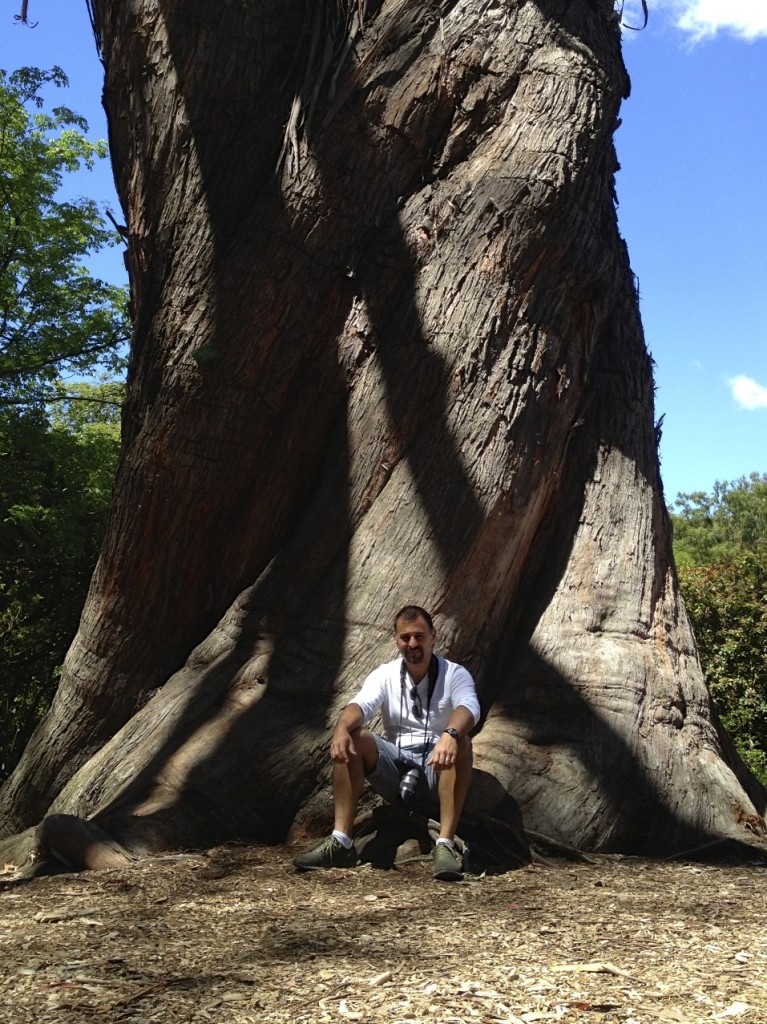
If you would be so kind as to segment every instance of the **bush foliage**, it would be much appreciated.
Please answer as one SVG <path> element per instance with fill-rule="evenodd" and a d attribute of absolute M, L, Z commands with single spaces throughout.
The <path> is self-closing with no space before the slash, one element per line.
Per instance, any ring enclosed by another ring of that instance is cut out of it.
<path fill-rule="evenodd" d="M 754 474 L 731 483 L 716 483 L 712 494 L 679 495 L 672 514 L 675 530 L 674 552 L 679 566 L 680 583 L 697 641 L 701 661 L 715 706 L 745 763 L 767 787 L 767 475 Z"/>
<path fill-rule="evenodd" d="M 671 510 L 674 527 L 674 554 L 678 566 L 698 566 L 722 563 L 744 548 L 751 548 L 761 542 L 767 542 L 767 474 L 753 473 L 734 482 L 715 482 L 712 493 L 698 492 L 678 495 Z"/>
<path fill-rule="evenodd" d="M 119 447 L 119 427 L 115 410 L 111 422 L 79 425 L 61 422 L 55 424 L 38 412 L 6 410 L 0 418 L 0 505 L 3 511 L 0 531 L 0 777 L 15 765 L 29 736 L 53 697 L 62 660 L 76 629 L 104 531 Z"/>

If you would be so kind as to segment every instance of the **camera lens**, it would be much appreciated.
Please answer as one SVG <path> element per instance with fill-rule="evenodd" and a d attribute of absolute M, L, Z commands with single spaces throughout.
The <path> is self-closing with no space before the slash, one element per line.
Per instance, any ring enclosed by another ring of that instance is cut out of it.
<path fill-rule="evenodd" d="M 409 802 L 414 798 L 420 776 L 420 770 L 416 767 L 411 769 L 402 777 L 399 790 L 400 798 L 403 802 Z"/>

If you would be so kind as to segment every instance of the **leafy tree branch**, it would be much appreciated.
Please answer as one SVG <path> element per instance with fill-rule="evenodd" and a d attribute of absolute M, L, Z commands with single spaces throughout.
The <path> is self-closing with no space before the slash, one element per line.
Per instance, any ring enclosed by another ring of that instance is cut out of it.
<path fill-rule="evenodd" d="M 64 105 L 43 111 L 43 86 L 66 86 L 66 77 L 58 67 L 47 72 L 25 67 L 10 74 L 0 71 L 0 777 L 11 768 L 55 690 L 63 657 L 75 630 L 105 528 L 118 452 L 126 343 L 130 333 L 126 291 L 90 274 L 86 262 L 96 252 L 120 240 L 91 199 L 61 200 L 58 192 L 67 175 L 82 167 L 88 168 L 106 155 L 106 143 L 87 140 L 87 122 Z"/>

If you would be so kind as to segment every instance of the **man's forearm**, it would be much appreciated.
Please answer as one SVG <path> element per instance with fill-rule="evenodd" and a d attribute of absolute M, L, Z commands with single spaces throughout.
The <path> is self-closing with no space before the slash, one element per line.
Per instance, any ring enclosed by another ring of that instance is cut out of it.
<path fill-rule="evenodd" d="M 335 731 L 343 730 L 350 733 L 361 727 L 364 722 L 364 719 L 361 708 L 355 703 L 349 703 L 341 713 L 338 719 L 335 727 Z"/>
<path fill-rule="evenodd" d="M 469 734 L 475 723 L 473 713 L 466 707 L 460 705 L 455 708 L 450 717 L 446 728 L 457 730 L 461 739 Z"/>

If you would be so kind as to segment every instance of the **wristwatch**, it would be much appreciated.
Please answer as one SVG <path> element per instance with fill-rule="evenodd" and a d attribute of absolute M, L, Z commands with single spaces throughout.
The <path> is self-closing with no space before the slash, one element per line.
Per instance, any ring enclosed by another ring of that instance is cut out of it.
<path fill-rule="evenodd" d="M 458 742 L 460 735 L 457 729 L 449 727 L 443 731 L 448 734 L 452 737 Z"/>

